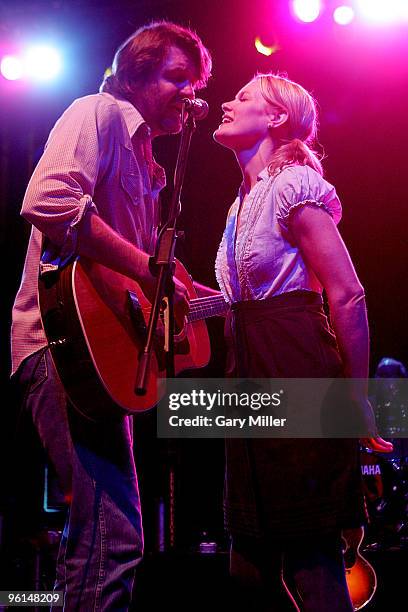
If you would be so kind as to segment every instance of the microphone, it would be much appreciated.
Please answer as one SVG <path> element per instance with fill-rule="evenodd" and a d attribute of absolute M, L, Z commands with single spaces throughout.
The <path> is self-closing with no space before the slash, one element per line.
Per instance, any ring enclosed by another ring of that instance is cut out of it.
<path fill-rule="evenodd" d="M 186 111 L 191 113 L 196 120 L 201 120 L 207 117 L 209 110 L 209 105 L 205 100 L 198 98 L 192 99 L 186 98 L 181 101 L 185 104 L 184 105 Z"/>

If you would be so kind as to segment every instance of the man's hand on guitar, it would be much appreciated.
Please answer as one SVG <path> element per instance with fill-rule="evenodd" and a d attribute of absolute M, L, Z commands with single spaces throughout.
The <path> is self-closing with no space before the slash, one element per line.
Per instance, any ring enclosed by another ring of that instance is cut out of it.
<path fill-rule="evenodd" d="M 174 291 L 174 310 L 176 323 L 178 327 L 183 328 L 184 326 L 184 320 L 189 311 L 189 296 L 187 288 L 183 283 L 174 276 L 173 275 Z M 155 296 L 157 281 L 157 277 L 152 274 L 147 261 L 144 278 L 137 281 L 141 283 L 142 291 L 151 304 L 153 304 Z"/>
<path fill-rule="evenodd" d="M 174 288 L 174 311 L 176 326 L 179 329 L 183 329 L 184 325 L 185 319 L 189 311 L 189 296 L 188 291 L 185 285 L 174 276 L 173 275 Z"/>

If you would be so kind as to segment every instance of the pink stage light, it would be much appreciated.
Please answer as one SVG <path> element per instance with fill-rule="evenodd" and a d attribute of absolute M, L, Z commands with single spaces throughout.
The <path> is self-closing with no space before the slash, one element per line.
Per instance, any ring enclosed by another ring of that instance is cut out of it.
<path fill-rule="evenodd" d="M 396 22 L 400 20 L 406 20 L 408 16 L 408 0 L 357 0 L 358 9 L 362 17 L 370 21 L 378 23 L 387 23 Z"/>
<path fill-rule="evenodd" d="M 293 0 L 292 5 L 292 10 L 295 17 L 301 21 L 308 23 L 315 21 L 319 16 L 321 11 L 322 5 L 321 0 Z"/>
<path fill-rule="evenodd" d="M 7 55 L 2 58 L 0 65 L 0 71 L 2 75 L 5 79 L 12 81 L 22 79 L 24 70 L 23 67 L 23 63 L 19 57 L 10 55 Z"/>
<path fill-rule="evenodd" d="M 344 5 L 336 8 L 333 13 L 333 18 L 336 23 L 340 25 L 346 25 L 350 24 L 353 20 L 355 15 L 352 7 Z"/>

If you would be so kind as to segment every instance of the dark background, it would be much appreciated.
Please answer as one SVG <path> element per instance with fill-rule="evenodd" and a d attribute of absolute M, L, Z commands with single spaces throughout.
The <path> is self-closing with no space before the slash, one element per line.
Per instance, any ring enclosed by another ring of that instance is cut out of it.
<path fill-rule="evenodd" d="M 61 48 L 65 64 L 63 75 L 56 82 L 40 86 L 5 81 L 0 75 L 0 236 L 2 248 L 1 351 L 1 376 L 4 443 L 2 465 L 22 491 L 24 502 L 18 502 L 18 531 L 28 532 L 37 519 L 38 489 L 32 458 L 38 453 L 34 434 L 26 423 L 24 436 L 14 439 L 16 404 L 9 392 L 8 377 L 9 368 L 8 339 L 11 307 L 20 279 L 30 227 L 18 216 L 27 181 L 54 122 L 73 99 L 96 91 L 118 45 L 140 25 L 155 18 L 167 18 L 195 28 L 212 52 L 214 61 L 213 76 L 206 91 L 200 94 L 209 101 L 210 113 L 194 134 L 182 200 L 183 207 L 181 225 L 187 234 L 179 254 L 193 277 L 215 287 L 213 264 L 228 210 L 241 179 L 233 155 L 213 142 L 211 136 L 221 117 L 220 103 L 233 97 L 238 89 L 258 71 L 281 70 L 313 92 L 320 106 L 320 140 L 326 155 L 326 178 L 335 185 L 345 209 L 340 229 L 366 291 L 371 332 L 371 371 L 384 355 L 408 362 L 407 305 L 407 227 L 408 47 L 407 26 L 374 27 L 360 21 L 344 28 L 335 25 L 327 12 L 314 24 L 299 24 L 292 19 L 286 1 L 203 0 L 196 2 L 181 0 L 117 1 L 99 0 L 8 0 L 0 2 L 0 53 L 10 52 L 32 38 L 47 38 Z M 222 495 L 223 448 L 219 441 L 182 441 L 173 451 L 155 439 L 154 412 L 137 419 L 136 449 L 145 507 L 145 523 L 148 547 L 155 548 L 155 520 L 158 496 L 166 493 L 166 471 L 161 468 L 174 459 L 177 478 L 177 546 L 193 549 L 206 531 L 224 546 L 221 507 Z M 208 368 L 199 373 L 204 376 L 222 376 L 224 355 L 221 321 L 209 323 L 214 353 Z M 172 176 L 177 148 L 178 136 L 156 142 L 156 156 Z M 277 44 L 279 50 L 268 58 L 255 51 L 254 38 L 259 34 L 265 44 Z M 3 486 L 3 497 L 8 497 L 10 491 Z"/>

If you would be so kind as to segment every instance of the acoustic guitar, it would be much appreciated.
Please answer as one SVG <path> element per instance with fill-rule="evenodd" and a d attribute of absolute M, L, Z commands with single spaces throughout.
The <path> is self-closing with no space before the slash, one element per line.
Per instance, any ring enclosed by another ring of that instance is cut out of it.
<path fill-rule="evenodd" d="M 144 411 L 155 406 L 160 398 L 158 392 L 158 380 L 165 377 L 164 335 L 160 330 L 156 333 L 154 351 L 151 362 L 146 394 L 142 396 L 135 394 L 135 384 L 139 355 L 143 348 L 151 306 L 137 282 L 81 256 L 57 273 L 50 273 L 41 278 L 39 285 L 39 298 L 43 325 L 55 365 L 70 401 L 83 415 L 93 420 Z M 175 275 L 187 288 L 190 301 L 190 309 L 184 329 L 175 338 L 175 374 L 188 369 L 205 367 L 210 359 L 210 345 L 205 319 L 209 317 L 223 314 L 229 309 L 222 296 L 217 295 L 198 299 L 190 276 L 180 262 L 176 261 Z"/>

